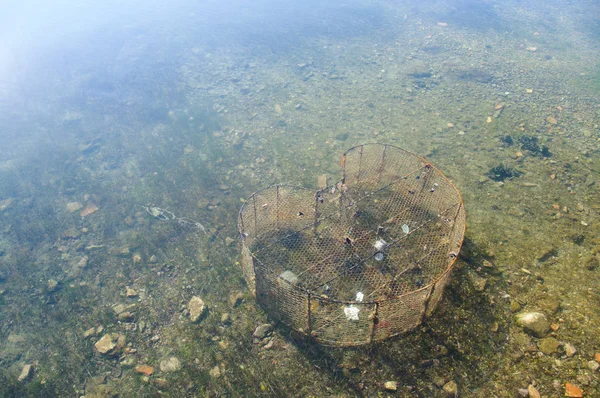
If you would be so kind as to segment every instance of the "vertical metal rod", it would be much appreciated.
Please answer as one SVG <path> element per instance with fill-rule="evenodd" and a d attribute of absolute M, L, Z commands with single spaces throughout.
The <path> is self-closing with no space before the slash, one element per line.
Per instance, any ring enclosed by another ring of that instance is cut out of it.
<path fill-rule="evenodd" d="M 312 318 L 311 307 L 311 292 L 307 290 L 307 322 L 306 327 L 307 329 L 306 334 L 310 336 L 312 331 L 312 323 L 311 316 Z"/>
<path fill-rule="evenodd" d="M 419 324 L 421 324 L 425 321 L 426 315 L 428 311 L 429 303 L 436 289 L 438 283 L 440 283 L 441 279 L 432 285 L 432 286 L 428 296 L 427 297 L 424 302 L 424 306 L 423 311 L 421 315 Z"/>
<path fill-rule="evenodd" d="M 384 149 L 382 155 L 381 161 L 378 170 L 378 176 L 377 183 L 379 184 L 381 180 L 381 176 L 384 169 L 385 159 L 387 147 L 387 145 L 384 145 Z"/>
<path fill-rule="evenodd" d="M 367 343 L 371 343 L 373 340 L 376 327 L 376 322 L 378 321 L 377 317 L 378 315 L 378 311 L 379 303 L 375 303 L 375 305 L 373 309 L 371 322 L 370 327 L 370 331 L 369 336 L 367 340 Z"/>
<path fill-rule="evenodd" d="M 257 233 L 257 217 L 256 198 L 256 194 L 253 194 L 252 196 L 254 215 L 254 234 L 256 237 Z"/>
<path fill-rule="evenodd" d="M 360 182 L 360 175 L 362 168 L 362 158 L 364 145 L 361 145 L 359 151 L 359 165 L 356 180 L 356 185 L 358 186 Z"/>
<path fill-rule="evenodd" d="M 279 191 L 280 186 L 278 184 L 276 187 L 276 210 L 275 208 L 276 214 L 276 229 L 279 230 L 279 202 L 280 198 Z"/>
<path fill-rule="evenodd" d="M 316 238 L 317 232 L 317 223 L 320 215 L 319 210 L 319 198 L 321 197 L 322 191 L 323 190 L 317 190 L 315 194 L 315 201 L 314 216 L 314 220 L 313 224 L 314 228 L 314 234 Z"/>

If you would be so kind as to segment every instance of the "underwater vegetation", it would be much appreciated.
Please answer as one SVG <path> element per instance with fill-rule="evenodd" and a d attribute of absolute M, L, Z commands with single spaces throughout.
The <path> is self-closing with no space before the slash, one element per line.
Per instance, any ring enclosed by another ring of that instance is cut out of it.
<path fill-rule="evenodd" d="M 500 164 L 491 168 L 488 172 L 488 177 L 493 180 L 500 182 L 505 180 L 515 178 L 520 176 L 523 173 L 511 167 L 505 166 L 504 164 Z"/>

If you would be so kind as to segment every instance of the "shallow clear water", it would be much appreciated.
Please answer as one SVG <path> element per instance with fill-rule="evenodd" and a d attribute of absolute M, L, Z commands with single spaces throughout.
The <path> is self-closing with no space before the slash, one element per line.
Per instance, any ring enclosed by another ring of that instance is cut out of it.
<path fill-rule="evenodd" d="M 600 6 L 592 1 L 443 1 L 415 2 L 358 0 L 339 2 L 187 2 L 38 3 L 28 2 L 8 7 L 0 18 L 0 272 L 0 396 L 365 396 L 392 394 L 399 396 L 447 396 L 455 381 L 460 396 L 514 396 L 530 386 L 545 396 L 561 396 L 574 385 L 590 398 L 600 389 L 595 362 L 600 362 L 598 299 L 599 295 L 600 79 Z M 255 191 L 280 182 L 316 188 L 324 174 L 331 184 L 340 178 L 339 160 L 346 149 L 367 142 L 391 143 L 428 159 L 456 184 L 468 210 L 466 238 L 452 282 L 434 316 L 413 332 L 369 348 L 333 349 L 311 344 L 277 323 L 269 346 L 254 343 L 252 336 L 258 325 L 273 322 L 252 297 L 243 279 L 237 223 L 239 207 Z M 540 337 L 526 331 L 515 320 L 520 312 L 542 312 L 551 326 Z M 197 323 L 190 322 L 190 299 L 198 295 L 209 309 Z M 95 343 L 113 334 L 126 341 L 103 355 Z M 386 381 L 397 381 L 397 392 L 386 391 Z M 28 364 L 33 372 L 18 379 Z"/>

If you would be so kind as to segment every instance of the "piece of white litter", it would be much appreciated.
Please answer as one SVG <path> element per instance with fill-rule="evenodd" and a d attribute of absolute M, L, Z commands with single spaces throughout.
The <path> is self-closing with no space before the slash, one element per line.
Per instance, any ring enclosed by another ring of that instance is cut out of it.
<path fill-rule="evenodd" d="M 406 234 L 408 234 L 410 231 L 410 229 L 408 225 L 407 224 L 403 224 L 402 227 L 402 231 Z"/>
<path fill-rule="evenodd" d="M 386 248 L 388 244 L 383 239 L 379 239 L 375 242 L 374 246 L 376 250 L 380 251 Z"/>
<path fill-rule="evenodd" d="M 352 305 L 349 306 L 344 308 L 344 313 L 347 319 L 349 320 L 358 321 L 359 319 L 359 315 L 360 309 L 355 307 Z"/>
<path fill-rule="evenodd" d="M 364 295 L 362 292 L 357 292 L 355 301 L 361 302 L 363 301 Z"/>

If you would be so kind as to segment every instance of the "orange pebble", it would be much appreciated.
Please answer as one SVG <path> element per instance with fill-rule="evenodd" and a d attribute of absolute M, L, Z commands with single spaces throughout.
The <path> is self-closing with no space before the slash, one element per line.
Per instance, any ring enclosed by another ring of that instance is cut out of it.
<path fill-rule="evenodd" d="M 579 387 L 575 385 L 570 383 L 566 383 L 565 386 L 565 395 L 566 397 L 577 398 L 582 398 L 583 396 L 583 392 Z"/>

